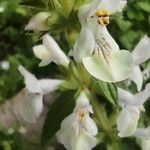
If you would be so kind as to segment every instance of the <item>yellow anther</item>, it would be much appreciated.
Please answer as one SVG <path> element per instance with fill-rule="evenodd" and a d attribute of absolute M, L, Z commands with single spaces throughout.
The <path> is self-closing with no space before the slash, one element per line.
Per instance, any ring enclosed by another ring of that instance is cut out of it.
<path fill-rule="evenodd" d="M 97 22 L 101 25 L 108 25 L 110 23 L 109 18 L 110 17 L 102 17 L 98 18 Z"/>
<path fill-rule="evenodd" d="M 86 112 L 85 110 L 81 110 L 79 113 L 79 121 L 83 122 L 85 120 Z"/>
<path fill-rule="evenodd" d="M 111 12 L 107 10 L 99 10 L 94 14 L 98 17 L 105 17 L 110 16 Z"/>

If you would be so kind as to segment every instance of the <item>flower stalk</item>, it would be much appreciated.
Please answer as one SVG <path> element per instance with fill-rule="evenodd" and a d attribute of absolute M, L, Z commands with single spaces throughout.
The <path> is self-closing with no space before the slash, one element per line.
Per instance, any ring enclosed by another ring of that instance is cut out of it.
<path fill-rule="evenodd" d="M 113 130 L 112 126 L 111 126 L 108 118 L 106 114 L 106 112 L 103 106 L 101 105 L 95 95 L 94 97 L 94 94 L 90 94 L 93 92 L 89 92 L 87 89 L 86 91 L 91 98 L 91 99 L 90 103 L 92 104 L 94 113 L 99 125 L 100 130 L 104 131 L 106 138 L 103 139 L 107 139 L 109 144 L 108 143 L 110 150 L 112 149 L 112 150 L 116 149 L 114 150 L 119 150 L 119 148 L 117 142 L 116 142 L 118 139 L 114 131 Z"/>

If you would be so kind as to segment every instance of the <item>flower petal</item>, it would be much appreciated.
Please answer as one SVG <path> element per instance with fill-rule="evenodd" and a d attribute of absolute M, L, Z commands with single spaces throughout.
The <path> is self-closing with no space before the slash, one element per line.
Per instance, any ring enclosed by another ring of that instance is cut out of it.
<path fill-rule="evenodd" d="M 37 78 L 29 72 L 22 66 L 20 65 L 18 68 L 18 69 L 20 72 L 24 77 L 25 83 L 28 90 L 33 93 L 40 93 L 41 91 L 40 87 L 39 86 Z"/>
<path fill-rule="evenodd" d="M 96 78 L 102 80 L 102 81 L 111 82 L 115 82 L 124 80 L 129 77 L 130 74 L 132 69 L 132 58 L 131 54 L 127 51 L 122 50 L 117 52 L 111 53 L 111 57 L 110 55 L 109 58 L 108 58 L 105 59 L 105 55 L 104 58 L 103 58 L 98 55 L 90 56 L 92 57 L 83 58 L 83 60 L 82 60 L 85 67 L 90 74 Z M 105 60 L 108 59 L 108 61 L 107 63 L 107 60 Z"/>
<path fill-rule="evenodd" d="M 52 60 L 50 59 L 45 59 L 47 60 L 43 60 L 39 63 L 39 67 L 41 67 L 46 66 L 52 62 Z"/>
<path fill-rule="evenodd" d="M 98 131 L 97 125 L 96 124 L 90 116 L 88 115 L 86 119 L 85 120 L 85 126 L 86 130 L 89 134 L 93 136 L 97 135 Z"/>
<path fill-rule="evenodd" d="M 121 107 L 125 107 L 127 105 L 131 105 L 133 103 L 134 99 L 133 93 L 132 95 L 130 92 L 129 92 L 120 88 L 118 88 L 118 101 Z"/>
<path fill-rule="evenodd" d="M 150 127 L 146 128 L 137 128 L 134 134 L 134 136 L 135 136 L 139 138 L 143 138 L 141 139 L 146 138 L 144 139 L 149 138 L 150 138 Z"/>
<path fill-rule="evenodd" d="M 79 21 L 82 23 L 80 24 L 85 24 L 87 19 L 88 18 L 95 14 L 95 13 L 99 6 L 101 2 L 101 0 L 93 0 L 92 2 L 82 7 L 81 8 L 79 12 L 79 16 L 78 14 L 79 18 Z"/>
<path fill-rule="evenodd" d="M 150 57 L 150 38 L 148 36 L 144 36 L 134 49 L 132 53 L 134 60 L 135 64 L 140 64 L 149 59 Z"/>
<path fill-rule="evenodd" d="M 63 80 L 51 79 L 40 79 L 42 80 L 38 80 L 38 83 L 41 90 L 43 94 L 47 94 L 54 91 L 58 89 L 61 84 L 62 84 Z"/>
<path fill-rule="evenodd" d="M 62 130 L 59 130 L 56 134 L 58 141 L 59 142 L 64 145 L 65 148 L 69 150 L 77 150 L 75 148 L 75 144 L 74 143 L 76 142 L 74 134 L 71 130 L 66 130 L 60 129 Z"/>
<path fill-rule="evenodd" d="M 90 150 L 94 147 L 95 147 L 97 143 L 97 139 L 94 137 L 85 132 L 82 133 L 79 137 L 75 136 L 74 132 L 72 131 L 74 130 L 69 131 L 71 130 L 59 130 L 56 135 L 57 135 L 57 137 L 58 141 L 64 145 L 66 149 L 71 150 Z"/>
<path fill-rule="evenodd" d="M 89 100 L 85 92 L 86 91 L 81 91 L 81 92 L 77 98 L 76 102 L 76 106 L 74 110 L 74 111 L 78 111 L 80 109 L 85 108 L 86 109 L 88 113 L 93 113 L 93 111 L 92 107 L 89 103 Z"/>
<path fill-rule="evenodd" d="M 134 105 L 139 106 L 143 105 L 143 104 L 150 96 L 150 91 L 149 93 L 150 89 L 150 83 L 148 83 L 145 88 L 146 89 L 134 95 L 134 100 L 136 100 Z"/>
<path fill-rule="evenodd" d="M 142 87 L 143 79 L 142 73 L 139 66 L 134 66 L 133 70 L 129 78 L 130 79 L 133 81 L 134 81 L 134 82 L 137 86 L 138 91 L 140 91 Z"/>
<path fill-rule="evenodd" d="M 145 101 L 150 97 L 150 91 L 149 93 L 150 87 L 150 83 L 146 86 L 145 90 L 142 91 L 134 95 L 129 92 L 122 89 L 118 88 L 118 95 L 119 103 L 121 103 L 125 105 L 134 106 L 138 107 L 142 106 Z"/>
<path fill-rule="evenodd" d="M 97 139 L 86 132 L 85 132 L 82 134 L 81 135 L 78 140 L 77 147 L 76 145 L 76 150 L 90 150 L 96 146 L 97 144 Z"/>
<path fill-rule="evenodd" d="M 115 13 L 113 12 L 120 10 L 120 7 L 122 7 L 123 0 L 102 0 L 100 6 L 99 10 L 100 9 L 103 10 L 107 10 L 111 12 L 111 13 Z"/>
<path fill-rule="evenodd" d="M 51 64 L 52 59 L 51 61 L 51 55 L 47 48 L 43 45 L 38 45 L 33 47 L 33 51 L 36 57 L 42 60 L 39 65 L 40 67 L 48 65 L 50 62 Z"/>
<path fill-rule="evenodd" d="M 25 30 L 29 30 L 40 31 L 45 31 L 49 29 L 49 27 L 47 23 L 46 25 L 46 21 L 49 16 L 50 16 L 50 12 L 42 12 L 38 13 L 34 16 L 32 17 L 28 23 L 25 28 Z"/>
<path fill-rule="evenodd" d="M 92 31 L 93 31 L 93 36 L 94 34 L 95 41 L 99 47 L 105 49 L 105 50 L 114 51 L 119 51 L 120 49 L 118 45 L 108 31 L 106 27 L 107 26 L 102 26 L 97 23 L 97 19 L 95 18 L 92 18 L 88 19 L 88 24 Z"/>
<path fill-rule="evenodd" d="M 89 100 L 85 92 L 83 91 L 82 90 L 77 98 L 76 103 L 76 107 L 77 107 L 80 106 L 78 107 L 88 106 L 89 104 Z"/>
<path fill-rule="evenodd" d="M 140 113 L 139 109 L 135 107 L 125 107 L 127 108 L 123 108 L 119 116 L 118 117 L 117 123 L 117 127 L 119 131 L 119 132 L 118 136 L 123 137 L 127 137 L 133 135 L 137 127 L 138 122 Z"/>
<path fill-rule="evenodd" d="M 46 34 L 43 36 L 43 43 L 45 46 L 49 51 L 51 55 L 53 62 L 56 62 L 54 63 L 58 64 L 65 66 L 68 66 L 69 62 L 69 60 L 65 53 L 62 51 L 56 42 L 50 35 Z"/>
<path fill-rule="evenodd" d="M 21 113 L 23 118 L 26 122 L 33 123 L 35 123 L 37 118 L 39 117 L 43 109 L 43 103 L 42 101 L 43 95 L 38 95 L 30 93 L 28 93 L 26 101 L 25 101 L 23 106 L 22 109 L 22 113 Z"/>
<path fill-rule="evenodd" d="M 75 118 L 76 120 L 76 117 L 74 113 L 71 114 L 64 119 L 61 124 L 61 129 L 63 129 L 67 130 L 72 129 L 72 123 L 73 125 Z"/>
<path fill-rule="evenodd" d="M 142 150 L 150 150 L 150 139 L 145 139 L 143 140 L 142 141 Z"/>
<path fill-rule="evenodd" d="M 38 45 L 33 47 L 33 51 L 36 57 L 42 60 L 49 59 L 50 59 L 51 56 L 50 53 L 47 48 L 43 45 Z"/>
<path fill-rule="evenodd" d="M 75 44 L 74 49 L 74 57 L 77 62 L 81 62 L 82 60 L 82 58 L 90 56 L 93 51 L 95 42 L 94 41 L 93 33 L 92 32 L 90 28 L 89 29 L 86 25 L 82 27 L 79 38 Z"/>

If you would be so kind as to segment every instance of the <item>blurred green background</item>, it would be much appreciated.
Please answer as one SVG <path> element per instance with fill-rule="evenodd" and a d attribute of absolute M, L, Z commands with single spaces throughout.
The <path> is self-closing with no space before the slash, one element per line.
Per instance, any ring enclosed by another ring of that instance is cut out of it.
<path fill-rule="evenodd" d="M 6 69 L 0 66 L 0 103 L 3 104 L 6 100 L 10 98 L 20 91 L 23 87 L 22 78 L 17 69 L 18 65 L 22 64 L 25 66 L 39 77 L 44 77 L 51 76 L 53 77 L 56 72 L 58 72 L 54 64 L 48 66 L 43 68 L 38 68 L 39 59 L 35 58 L 32 51 L 32 47 L 37 43 L 39 43 L 38 36 L 23 30 L 27 23 L 33 12 L 33 11 L 38 12 L 38 8 L 32 11 L 28 8 L 24 6 L 18 4 L 22 1 L 16 0 L 0 0 L 0 65 L 4 61 L 8 61 L 10 68 Z M 123 14 L 123 19 L 118 19 L 113 21 L 113 23 L 108 26 L 108 28 L 112 35 L 119 44 L 121 48 L 131 51 L 139 41 L 142 36 L 146 34 L 150 36 L 150 0 L 128 0 L 128 4 L 125 8 Z M 23 140 L 18 132 L 11 135 L 9 135 L 3 131 L 0 131 L 0 150 L 26 150 L 35 149 L 34 144 L 30 145 L 31 148 L 27 148 L 23 142 Z M 57 30 L 51 33 L 55 38 L 58 42 L 62 49 L 68 52 L 71 48 L 68 42 L 63 30 Z M 128 145 L 125 144 L 120 150 L 125 150 L 129 147 L 133 150 L 137 150 L 139 149 L 134 140 L 124 139 L 125 143 L 128 143 Z M 144 64 L 144 65 L 148 65 L 148 62 Z M 33 2 L 36 3 L 36 0 Z"/>

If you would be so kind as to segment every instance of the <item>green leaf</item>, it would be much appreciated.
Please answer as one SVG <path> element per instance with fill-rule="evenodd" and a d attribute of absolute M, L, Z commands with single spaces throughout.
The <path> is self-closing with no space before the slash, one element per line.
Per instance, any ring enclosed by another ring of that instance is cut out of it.
<path fill-rule="evenodd" d="M 104 82 L 99 80 L 93 80 L 94 91 L 95 89 L 97 94 L 98 92 L 98 94 L 103 96 L 110 102 L 115 106 L 116 106 L 116 103 L 118 98 L 117 93 L 117 89 L 115 85 L 111 83 Z"/>
<path fill-rule="evenodd" d="M 75 106 L 75 102 L 74 97 L 75 91 L 71 90 L 70 91 L 66 91 L 59 96 L 52 105 L 47 115 L 43 128 L 41 138 L 41 143 L 43 146 L 47 144 L 55 134 L 60 128 L 61 123 L 64 118 L 70 114 L 71 114 Z"/>
<path fill-rule="evenodd" d="M 37 8 L 41 9 L 46 8 L 45 2 L 44 4 L 41 0 L 23 0 L 20 4 L 20 5 L 24 5 L 30 7 Z"/>
<path fill-rule="evenodd" d="M 149 13 L 150 13 L 150 3 L 146 2 L 138 2 L 137 5 L 145 11 Z"/>
<path fill-rule="evenodd" d="M 74 1 L 76 0 L 58 0 L 61 5 L 63 8 L 66 14 L 69 15 L 73 8 L 74 4 Z"/>

